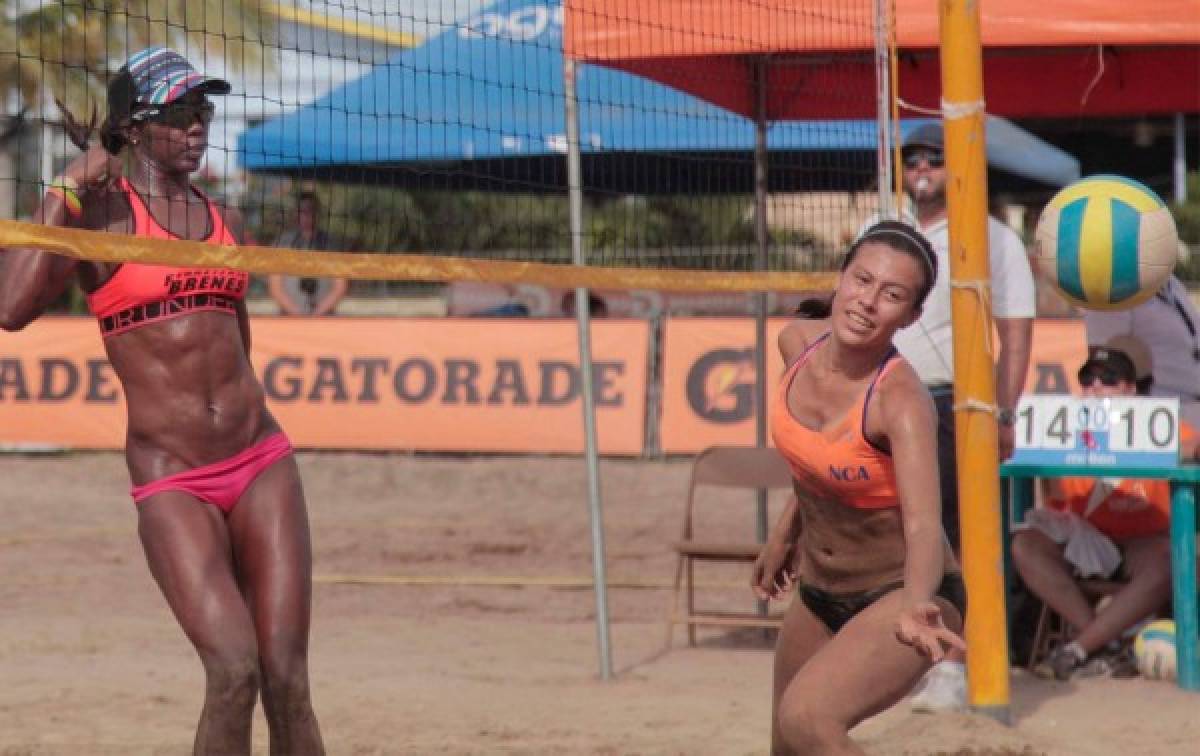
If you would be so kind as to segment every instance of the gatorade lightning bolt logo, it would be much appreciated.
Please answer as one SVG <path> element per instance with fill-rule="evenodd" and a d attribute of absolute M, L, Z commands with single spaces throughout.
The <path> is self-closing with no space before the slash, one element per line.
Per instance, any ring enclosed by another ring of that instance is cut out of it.
<path fill-rule="evenodd" d="M 699 416 L 710 421 L 720 423 L 737 423 L 752 417 L 754 406 L 754 370 L 752 361 L 753 349 L 720 348 L 710 351 L 699 357 L 688 372 L 686 383 L 687 398 L 692 410 Z"/>
<path fill-rule="evenodd" d="M 741 363 L 720 365 L 709 373 L 705 388 L 705 410 L 709 412 L 724 410 L 728 411 L 736 407 L 738 401 L 737 390 L 739 385 L 744 385 L 754 380 L 748 365 Z"/>

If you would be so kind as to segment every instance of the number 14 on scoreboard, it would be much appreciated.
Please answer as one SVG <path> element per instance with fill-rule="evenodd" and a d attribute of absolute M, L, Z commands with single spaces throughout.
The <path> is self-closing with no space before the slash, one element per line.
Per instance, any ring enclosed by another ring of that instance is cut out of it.
<path fill-rule="evenodd" d="M 1087 398 L 1065 395 L 1034 395 L 1021 398 L 1015 414 L 1015 449 L 1011 462 L 1036 464 L 1081 464 L 1140 467 L 1169 467 L 1178 465 L 1180 435 L 1179 402 L 1176 398 L 1148 397 Z"/>

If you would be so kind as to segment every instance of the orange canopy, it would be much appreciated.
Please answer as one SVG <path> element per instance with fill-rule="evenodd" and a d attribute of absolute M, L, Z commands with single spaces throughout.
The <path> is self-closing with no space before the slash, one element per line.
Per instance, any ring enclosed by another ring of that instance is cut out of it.
<path fill-rule="evenodd" d="M 872 1 L 864 0 L 566 0 L 565 52 L 578 60 L 619 68 L 671 85 L 748 116 L 754 116 L 753 59 L 769 55 L 767 120 L 869 117 L 875 115 Z M 993 114 L 1017 117 L 1100 116 L 1200 112 L 1200 0 L 989 0 L 981 2 L 986 108 Z M 936 109 L 940 100 L 938 0 L 894 0 L 901 60 L 899 94 L 906 102 Z"/>

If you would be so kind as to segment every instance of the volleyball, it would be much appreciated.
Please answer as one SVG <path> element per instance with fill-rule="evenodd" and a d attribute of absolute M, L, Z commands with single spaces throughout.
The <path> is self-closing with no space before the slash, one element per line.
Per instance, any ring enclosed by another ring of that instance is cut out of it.
<path fill-rule="evenodd" d="M 1083 308 L 1099 310 L 1117 310 L 1131 308 L 1152 296 L 1169 277 L 1178 258 L 1178 237 L 1173 217 L 1164 202 L 1150 189 L 1137 181 L 1113 175 L 1098 175 L 1083 179 L 1064 188 L 1052 198 L 1042 213 L 1037 226 L 1034 262 L 1040 273 L 1069 301 Z"/>
<path fill-rule="evenodd" d="M 1175 622 L 1169 618 L 1149 623 L 1138 632 L 1134 644 L 1134 652 L 1139 672 L 1144 678 L 1158 680 L 1176 680 L 1176 633 Z"/>

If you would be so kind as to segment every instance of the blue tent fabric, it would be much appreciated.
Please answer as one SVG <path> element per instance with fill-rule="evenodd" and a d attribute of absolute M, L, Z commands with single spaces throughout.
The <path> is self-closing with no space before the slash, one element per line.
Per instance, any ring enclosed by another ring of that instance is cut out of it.
<path fill-rule="evenodd" d="M 556 0 L 504 0 L 484 10 L 467 23 L 449 29 L 306 106 L 245 131 L 238 140 L 239 163 L 248 171 L 302 171 L 306 169 L 555 156 L 566 152 L 562 41 L 562 7 Z M 609 68 L 580 65 L 577 76 L 582 151 L 585 156 L 624 153 L 748 152 L 754 148 L 753 123 L 677 90 Z M 1079 178 L 1078 161 L 1004 120 L 992 118 L 989 124 L 989 160 L 993 166 L 1042 184 L 1061 185 Z M 877 140 L 872 121 L 776 122 L 769 127 L 768 144 L 772 152 L 873 151 Z M 923 121 L 902 122 L 902 134 Z"/>

